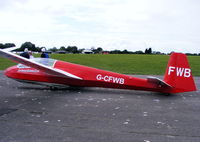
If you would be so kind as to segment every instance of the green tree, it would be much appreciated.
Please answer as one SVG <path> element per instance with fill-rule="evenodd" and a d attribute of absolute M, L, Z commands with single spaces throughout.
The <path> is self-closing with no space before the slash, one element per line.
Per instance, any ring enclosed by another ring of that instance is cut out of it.
<path fill-rule="evenodd" d="M 59 50 L 55 47 L 54 47 L 50 49 L 49 50 L 53 52 L 55 52 Z"/>
<path fill-rule="evenodd" d="M 144 54 L 144 52 L 139 50 L 140 51 L 136 51 L 133 53 L 138 54 Z"/>
<path fill-rule="evenodd" d="M 13 47 L 15 47 L 15 44 L 13 43 L 6 43 L 4 44 L 0 43 L 0 49 L 8 48 Z"/>
<path fill-rule="evenodd" d="M 123 52 L 119 50 L 114 50 L 109 52 L 111 53 L 109 54 L 121 54 Z"/>
<path fill-rule="evenodd" d="M 102 53 L 103 49 L 100 47 L 99 47 L 96 49 L 98 53 Z"/>
<path fill-rule="evenodd" d="M 147 49 L 145 49 L 145 54 L 152 54 L 152 48 L 151 47 Z"/>
<path fill-rule="evenodd" d="M 148 49 L 145 49 L 145 54 L 148 54 Z"/>
<path fill-rule="evenodd" d="M 78 49 L 78 53 L 82 53 L 85 49 L 83 47 L 82 49 Z"/>
<path fill-rule="evenodd" d="M 66 48 L 63 46 L 61 46 L 59 50 L 63 50 L 66 51 Z"/>
<path fill-rule="evenodd" d="M 6 48 L 13 47 L 17 46 L 13 43 L 5 43 L 4 46 Z"/>
<path fill-rule="evenodd" d="M 35 47 L 35 44 L 34 44 L 30 42 L 27 42 L 23 43 L 19 49 L 16 50 L 19 51 L 24 51 L 27 47 L 28 50 L 38 52 L 38 48 Z"/>
<path fill-rule="evenodd" d="M 129 54 L 130 52 L 125 49 L 125 50 L 122 51 L 122 54 Z"/>
<path fill-rule="evenodd" d="M 152 54 L 152 48 L 149 48 L 149 54 Z"/>
<path fill-rule="evenodd" d="M 70 53 L 78 53 L 78 48 L 75 46 L 68 46 L 66 50 L 67 51 Z"/>
<path fill-rule="evenodd" d="M 4 49 L 4 44 L 0 43 L 0 49 Z"/>

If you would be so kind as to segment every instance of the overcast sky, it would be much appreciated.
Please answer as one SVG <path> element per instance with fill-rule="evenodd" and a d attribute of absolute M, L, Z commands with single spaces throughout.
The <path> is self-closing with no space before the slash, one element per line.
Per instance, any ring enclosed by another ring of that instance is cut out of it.
<path fill-rule="evenodd" d="M 80 48 L 101 47 L 106 50 L 110 50 L 117 49 L 121 50 L 125 49 L 133 51 L 140 50 L 145 50 L 145 48 L 152 47 L 153 51 L 169 52 L 173 51 L 180 52 L 200 53 L 200 0 L 0 0 L 0 43 L 12 42 L 19 46 L 26 41 L 30 41 L 38 46 L 45 46 L 49 48 L 72 45 L 78 46 Z"/>

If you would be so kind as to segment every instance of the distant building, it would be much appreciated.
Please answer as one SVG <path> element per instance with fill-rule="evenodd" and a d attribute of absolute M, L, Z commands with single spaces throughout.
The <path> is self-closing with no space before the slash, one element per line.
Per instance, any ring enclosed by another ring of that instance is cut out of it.
<path fill-rule="evenodd" d="M 109 52 L 107 51 L 102 51 L 102 54 L 109 54 Z"/>
<path fill-rule="evenodd" d="M 58 54 L 66 54 L 67 52 L 63 50 L 60 50 L 55 52 Z"/>
<path fill-rule="evenodd" d="M 52 54 L 52 51 L 48 50 L 46 50 L 45 53 L 50 54 Z"/>
<path fill-rule="evenodd" d="M 93 54 L 93 51 L 90 49 L 86 49 L 81 52 L 84 54 Z"/>

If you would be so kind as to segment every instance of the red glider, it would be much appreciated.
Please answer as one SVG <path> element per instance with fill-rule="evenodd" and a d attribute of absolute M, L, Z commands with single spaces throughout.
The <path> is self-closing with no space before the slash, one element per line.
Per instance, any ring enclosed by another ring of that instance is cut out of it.
<path fill-rule="evenodd" d="M 8 50 L 4 49 L 0 49 L 0 56 L 10 59 L 16 62 L 21 63 L 5 70 L 4 74 L 8 77 L 19 81 L 31 83 L 43 84 L 51 86 L 58 85 L 76 86 L 85 87 L 102 87 L 106 88 L 127 89 L 139 90 L 159 92 L 164 93 L 178 93 L 183 92 L 196 91 L 196 87 L 193 79 L 191 70 L 188 63 L 186 55 L 181 53 L 172 53 L 170 57 L 164 78 L 164 80 L 161 80 L 155 77 L 148 77 L 145 79 L 137 78 L 135 77 L 98 69 L 85 66 L 57 60 L 46 58 L 41 58 L 27 59 L 13 53 Z"/>

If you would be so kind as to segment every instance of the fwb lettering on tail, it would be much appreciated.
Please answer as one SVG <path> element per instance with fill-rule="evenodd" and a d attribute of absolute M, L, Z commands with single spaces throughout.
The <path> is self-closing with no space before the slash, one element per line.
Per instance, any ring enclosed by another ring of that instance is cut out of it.
<path fill-rule="evenodd" d="M 172 72 L 176 72 L 176 75 L 181 77 L 184 76 L 182 77 L 187 77 L 187 78 L 191 76 L 191 69 L 189 68 L 183 68 L 179 67 L 169 66 L 168 71 L 168 75 L 171 75 Z"/>

